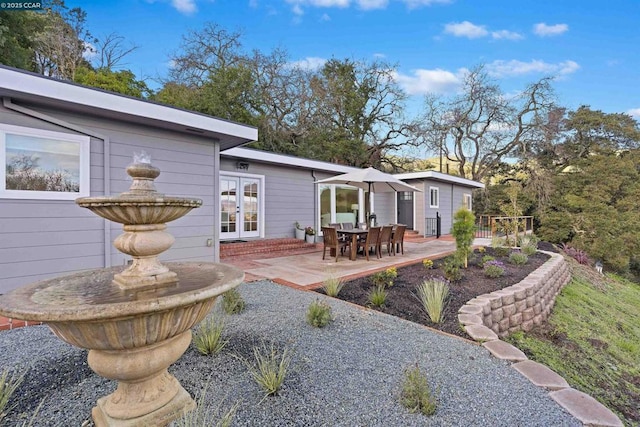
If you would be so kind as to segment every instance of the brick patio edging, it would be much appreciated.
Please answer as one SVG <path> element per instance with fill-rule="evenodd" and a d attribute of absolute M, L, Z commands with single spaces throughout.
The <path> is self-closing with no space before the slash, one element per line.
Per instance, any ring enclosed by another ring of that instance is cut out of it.
<path fill-rule="evenodd" d="M 552 257 L 519 283 L 498 291 L 476 297 L 460 308 L 458 315 L 459 321 L 471 338 L 481 343 L 494 357 L 511 362 L 511 366 L 535 385 L 547 389 L 552 399 L 586 426 L 623 427 L 623 423 L 612 411 L 592 397 L 570 387 L 566 380 L 546 366 L 528 359 L 524 353 L 510 344 L 498 339 L 520 330 L 528 331 L 547 320 L 559 292 L 571 279 L 570 270 L 562 255 L 552 252 L 540 251 Z"/>

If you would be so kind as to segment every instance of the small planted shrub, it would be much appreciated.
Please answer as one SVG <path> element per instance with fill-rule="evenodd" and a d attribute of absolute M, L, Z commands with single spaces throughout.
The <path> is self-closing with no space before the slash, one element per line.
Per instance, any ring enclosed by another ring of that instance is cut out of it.
<path fill-rule="evenodd" d="M 477 252 L 480 254 L 484 254 L 486 252 L 486 248 L 485 246 L 481 246 L 477 248 Z"/>
<path fill-rule="evenodd" d="M 395 278 L 397 277 L 397 271 L 395 267 L 391 267 L 383 271 L 376 273 L 372 276 L 372 281 L 375 287 L 381 286 L 385 287 L 387 286 L 391 287 Z"/>
<path fill-rule="evenodd" d="M 227 344 L 228 340 L 223 339 L 222 334 L 224 327 L 224 322 L 221 318 L 214 316 L 208 316 L 200 325 L 194 334 L 193 341 L 195 347 L 202 355 L 211 355 L 219 353 L 224 347 Z"/>
<path fill-rule="evenodd" d="M 272 344 L 268 347 L 264 344 L 260 347 L 254 347 L 253 352 L 254 354 L 255 364 L 251 364 L 247 363 L 251 376 L 255 381 L 265 392 L 265 396 L 274 395 L 278 393 L 282 386 L 287 375 L 291 360 L 290 351 L 287 347 L 280 351 Z"/>
<path fill-rule="evenodd" d="M 537 251 L 537 246 L 533 245 L 525 245 L 520 248 L 522 253 L 528 256 L 534 255 Z"/>
<path fill-rule="evenodd" d="M 433 261 L 430 259 L 424 259 L 422 262 L 423 265 L 425 269 L 432 269 L 434 265 Z"/>
<path fill-rule="evenodd" d="M 498 237 L 494 237 L 493 236 L 491 245 L 493 249 L 495 255 L 499 257 L 504 257 L 508 256 L 511 250 L 508 246 L 505 246 L 505 241 L 502 239 Z"/>
<path fill-rule="evenodd" d="M 488 277 L 493 278 L 497 278 L 503 276 L 505 272 L 505 268 L 504 264 L 500 261 L 496 260 L 492 260 L 485 263 L 483 269 L 483 273 Z"/>
<path fill-rule="evenodd" d="M 208 382 L 204 389 L 200 391 L 196 403 L 195 409 L 188 411 L 180 418 L 174 421 L 172 425 L 175 427 L 200 427 L 204 426 L 227 427 L 231 426 L 239 405 L 237 402 L 228 410 L 224 413 L 220 404 L 216 405 L 207 404 L 207 390 L 209 385 Z"/>
<path fill-rule="evenodd" d="M 451 230 L 451 234 L 454 236 L 456 243 L 456 252 L 460 258 L 462 267 L 467 268 L 468 266 L 468 258 L 472 250 L 472 244 L 475 237 L 476 228 L 475 223 L 475 215 L 469 210 L 464 207 L 462 207 L 454 213 L 453 222 Z"/>
<path fill-rule="evenodd" d="M 245 308 L 246 304 L 239 291 L 235 288 L 225 292 L 222 296 L 222 306 L 225 313 L 230 314 L 236 314 L 242 312 Z"/>
<path fill-rule="evenodd" d="M 418 297 L 431 322 L 438 324 L 444 320 L 444 311 L 449 293 L 449 284 L 444 278 L 433 278 L 423 282 L 423 283 L 418 286 L 417 291 Z"/>
<path fill-rule="evenodd" d="M 306 315 L 306 319 L 309 324 L 315 327 L 321 328 L 327 325 L 331 322 L 332 318 L 332 314 L 330 305 L 323 301 L 314 300 L 309 306 Z"/>
<path fill-rule="evenodd" d="M 567 244 L 563 243 L 561 246 L 562 250 L 568 255 L 575 259 L 579 264 L 588 265 L 590 264 L 590 260 L 586 252 L 582 250 L 573 247 Z"/>
<path fill-rule="evenodd" d="M 344 285 L 342 279 L 331 276 L 323 281 L 323 286 L 322 288 L 326 295 L 333 297 L 337 297 Z"/>
<path fill-rule="evenodd" d="M 420 371 L 419 367 L 417 366 L 410 368 L 405 371 L 401 394 L 401 404 L 413 413 L 419 412 L 427 416 L 433 415 L 437 407 L 437 402 L 429 387 L 426 375 Z"/>
<path fill-rule="evenodd" d="M 509 261 L 511 264 L 518 265 L 525 265 L 528 261 L 528 257 L 527 255 L 523 253 L 518 251 L 515 251 L 510 253 L 509 257 Z"/>
<path fill-rule="evenodd" d="M 495 257 L 494 257 L 490 255 L 484 255 L 481 259 L 480 263 L 479 264 L 480 267 L 483 267 L 487 262 L 495 260 Z"/>
<path fill-rule="evenodd" d="M 385 286 L 379 285 L 373 287 L 370 293 L 368 298 L 370 303 L 371 304 L 376 307 L 381 307 L 385 304 L 387 296 L 387 291 L 385 290 Z"/>
<path fill-rule="evenodd" d="M 13 394 L 23 381 L 23 375 L 10 374 L 8 370 L 4 369 L 0 375 L 0 424 L 2 424 L 2 420 L 4 417 L 15 405 L 8 406 Z"/>
<path fill-rule="evenodd" d="M 445 258 L 443 266 L 444 275 L 446 279 L 450 282 L 455 282 L 461 280 L 463 277 L 463 272 L 461 266 L 462 264 L 460 260 L 457 256 L 450 256 Z"/>

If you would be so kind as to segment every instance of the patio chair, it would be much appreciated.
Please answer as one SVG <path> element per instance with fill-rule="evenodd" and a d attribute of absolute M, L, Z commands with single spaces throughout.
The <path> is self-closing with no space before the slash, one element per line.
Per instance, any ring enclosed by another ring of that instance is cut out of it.
<path fill-rule="evenodd" d="M 365 241 L 358 241 L 358 249 L 362 248 L 365 254 L 367 261 L 369 261 L 369 252 L 373 248 L 377 258 L 381 257 L 378 244 L 378 239 L 381 231 L 381 227 L 371 227 L 368 232 Z"/>
<path fill-rule="evenodd" d="M 339 223 L 332 223 L 328 224 L 329 227 L 333 227 L 337 229 L 342 229 L 342 225 Z"/>
<path fill-rule="evenodd" d="M 350 230 L 354 229 L 354 227 L 353 223 L 349 222 L 344 222 L 346 223 L 341 223 L 342 229 L 346 230 Z"/>
<path fill-rule="evenodd" d="M 395 256 L 399 249 L 403 255 L 404 254 L 404 250 L 403 246 L 404 236 L 406 228 L 406 225 L 398 224 L 395 229 L 393 233 L 392 244 L 394 252 Z"/>
<path fill-rule="evenodd" d="M 378 241 L 378 249 L 381 256 L 382 254 L 382 246 L 386 244 L 387 251 L 389 256 L 393 252 L 392 239 L 393 225 L 389 225 L 387 226 L 383 226 L 380 233 Z"/>
<path fill-rule="evenodd" d="M 321 227 L 324 239 L 323 256 L 323 261 L 325 258 L 327 248 L 331 249 L 330 250 L 330 256 L 331 254 L 331 250 L 335 251 L 336 261 L 337 263 L 339 252 L 341 255 L 346 247 L 350 247 L 350 243 L 347 241 L 342 241 L 338 239 L 337 230 L 335 227 Z"/>

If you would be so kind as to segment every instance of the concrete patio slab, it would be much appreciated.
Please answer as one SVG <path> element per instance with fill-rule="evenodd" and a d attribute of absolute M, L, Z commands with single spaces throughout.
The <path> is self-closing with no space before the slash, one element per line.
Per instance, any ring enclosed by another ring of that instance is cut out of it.
<path fill-rule="evenodd" d="M 592 397 L 586 394 L 572 388 L 568 388 L 562 390 L 551 392 L 550 395 L 554 400 L 564 408 L 572 415 L 581 421 L 585 426 L 610 427 L 622 427 L 623 423 L 613 412 Z"/>

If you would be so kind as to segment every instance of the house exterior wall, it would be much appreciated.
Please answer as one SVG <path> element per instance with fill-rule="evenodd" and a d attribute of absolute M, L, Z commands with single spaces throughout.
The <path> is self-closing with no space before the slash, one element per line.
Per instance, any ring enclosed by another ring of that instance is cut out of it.
<path fill-rule="evenodd" d="M 380 225 L 385 225 L 397 222 L 396 217 L 396 192 L 385 192 L 374 194 L 374 207 L 373 211 L 377 217 L 376 221 Z"/>
<path fill-rule="evenodd" d="M 441 217 L 441 234 L 450 234 L 453 220 L 453 215 L 463 204 L 463 194 L 472 194 L 473 188 L 440 181 L 426 179 L 419 183 L 409 183 L 424 190 L 419 197 L 420 201 L 416 200 L 416 215 L 419 219 L 416 223 L 420 234 L 424 234 L 425 230 L 425 218 L 436 218 L 436 214 L 439 213 Z M 434 208 L 430 207 L 430 193 L 431 187 L 435 187 L 439 189 L 439 203 L 438 208 Z M 422 208 L 422 213 L 418 212 Z"/>
<path fill-rule="evenodd" d="M 314 182 L 334 175 L 323 172 L 289 166 L 247 161 L 249 167 L 245 170 L 239 170 L 235 167 L 239 159 L 233 158 L 226 158 L 222 151 L 220 162 L 221 175 L 227 172 L 264 176 L 264 238 L 275 238 L 294 237 L 294 222 L 298 222 L 303 226 L 318 227 L 317 200 L 317 186 Z"/>
<path fill-rule="evenodd" d="M 155 186 L 160 193 L 201 198 L 204 205 L 168 225 L 168 230 L 176 239 L 174 246 L 162 256 L 162 260 L 191 260 L 214 261 L 216 244 L 207 248 L 206 239 L 213 238 L 217 214 L 213 204 L 218 172 L 214 167 L 215 143 L 202 137 L 186 135 L 139 125 L 67 114 L 20 103 L 25 107 L 108 137 L 108 145 L 102 139 L 91 137 L 90 142 L 90 196 L 107 195 L 127 191 L 131 182 L 124 168 L 131 163 L 134 152 L 144 150 L 149 154 L 154 165 L 162 169 Z M 0 199 L 0 293 L 32 282 L 82 270 L 126 263 L 125 256 L 116 251 L 110 243 L 121 233 L 121 225 L 104 220 L 87 210 L 77 206 L 74 201 L 42 200 Z M 72 134 L 78 133 L 38 119 L 0 107 L 0 123 Z M 105 176 L 110 178 L 105 186 Z"/>

